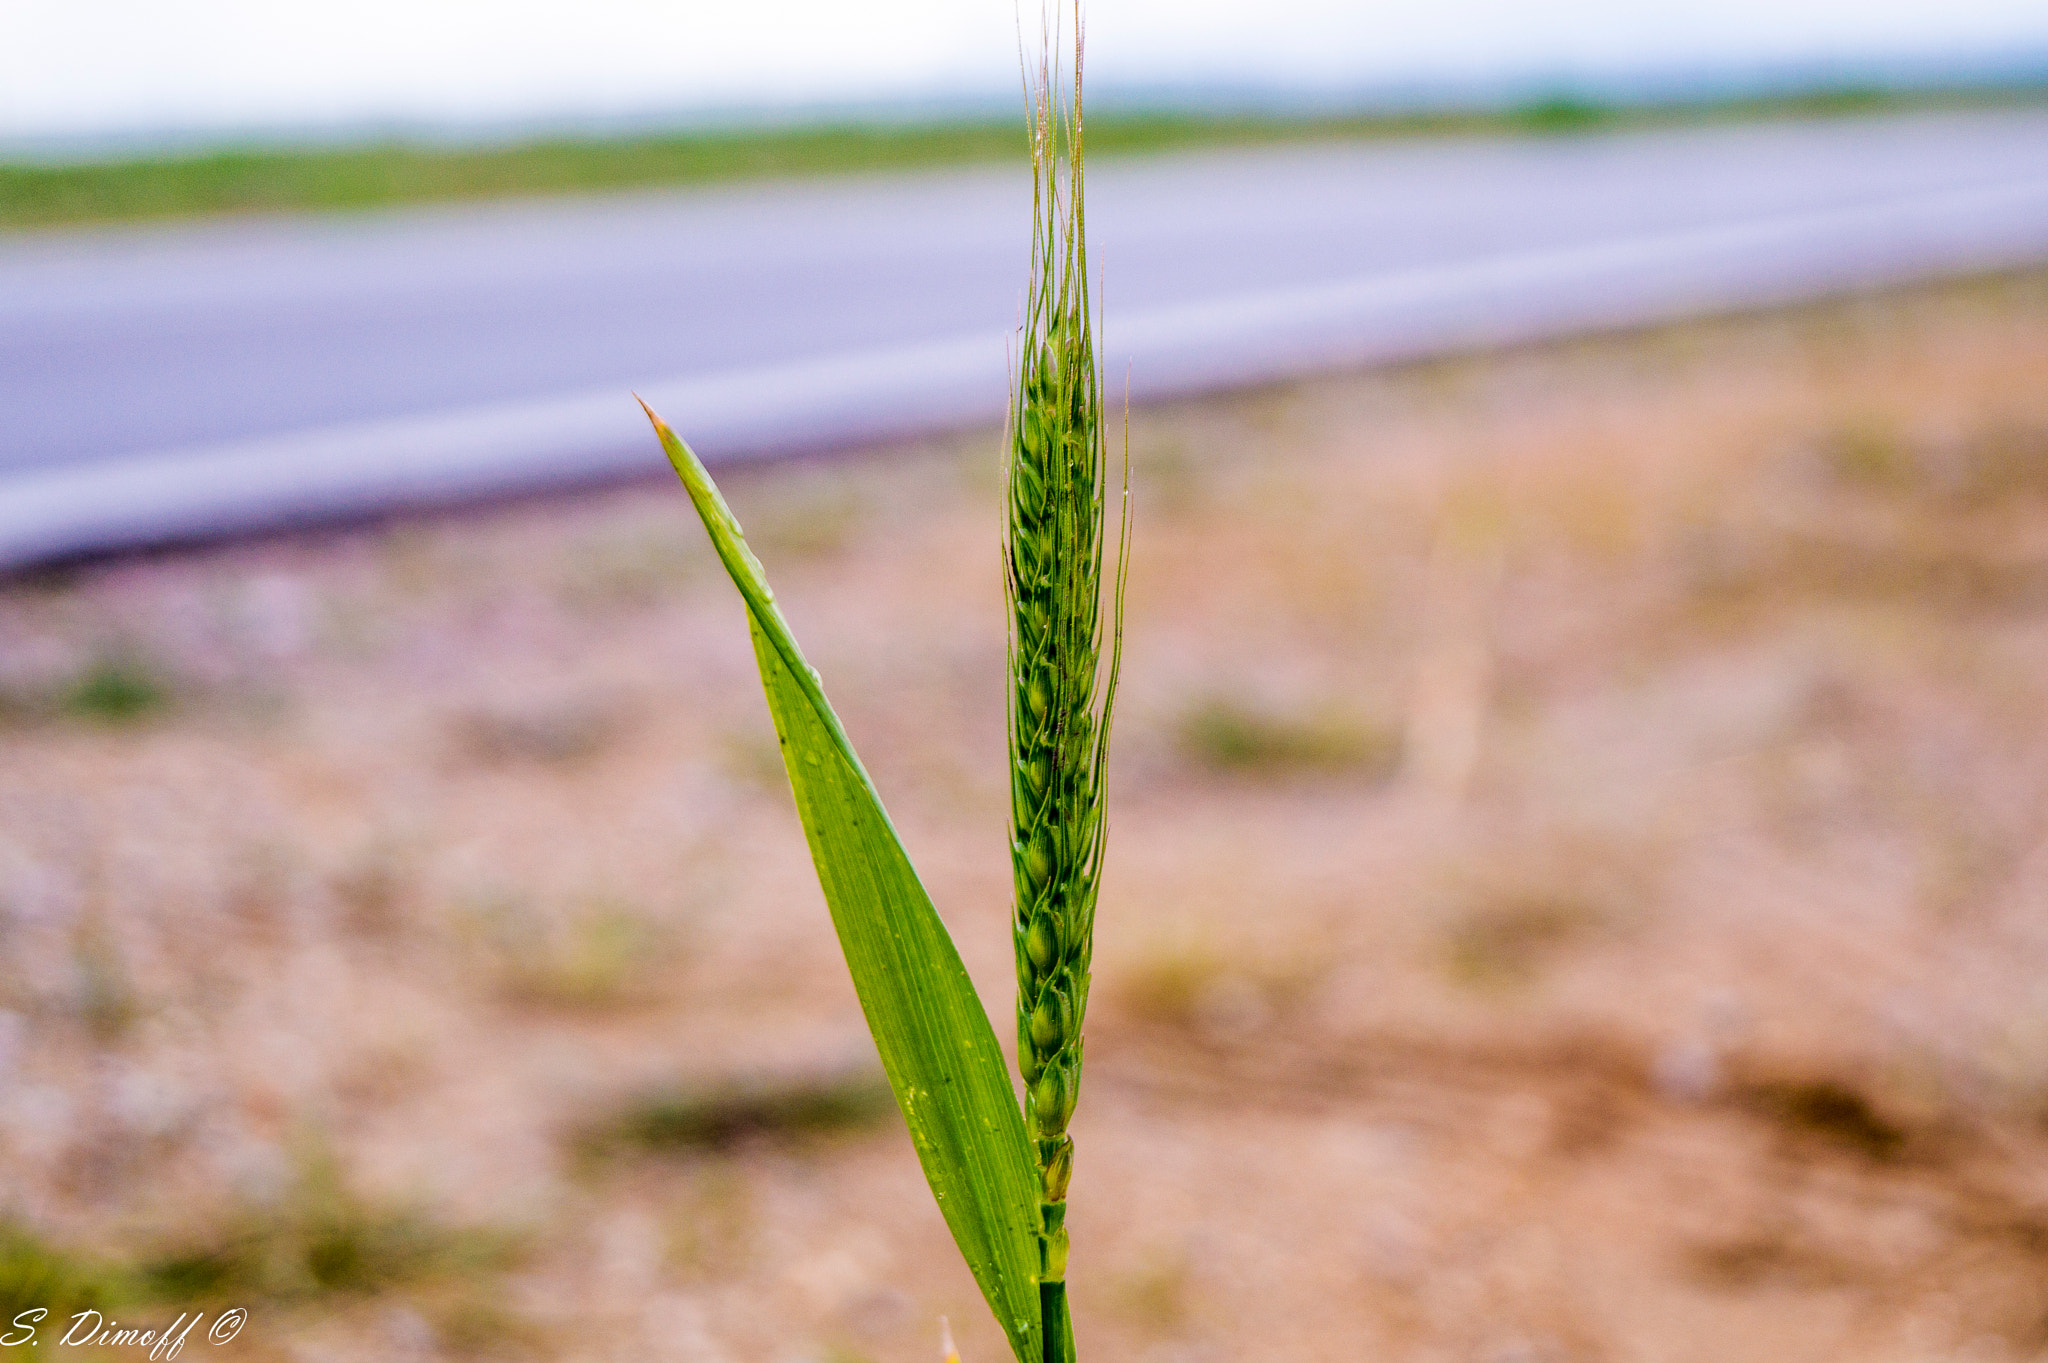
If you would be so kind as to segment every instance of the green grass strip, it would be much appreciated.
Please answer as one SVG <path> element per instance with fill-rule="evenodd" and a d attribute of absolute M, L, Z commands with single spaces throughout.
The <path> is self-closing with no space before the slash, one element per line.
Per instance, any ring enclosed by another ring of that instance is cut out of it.
<path fill-rule="evenodd" d="M 1008 116 L 923 122 L 862 122 L 721 129 L 595 138 L 555 137 L 494 146 L 437 146 L 396 141 L 326 148 L 236 148 L 80 164 L 0 163 L 0 230 L 176 216 L 359 209 L 411 203 L 475 200 L 1014 161 L 1027 152 L 1026 133 Z M 1194 148 L 1457 135 L 1544 135 L 1779 118 L 1836 117 L 1917 110 L 2028 106 L 2048 102 L 2048 84 L 2010 84 L 1910 90 L 1840 87 L 1765 96 L 1622 105 L 1563 95 L 1509 108 L 1293 116 L 1281 114 L 1099 111 L 1090 115 L 1090 150 L 1099 156 Z"/>

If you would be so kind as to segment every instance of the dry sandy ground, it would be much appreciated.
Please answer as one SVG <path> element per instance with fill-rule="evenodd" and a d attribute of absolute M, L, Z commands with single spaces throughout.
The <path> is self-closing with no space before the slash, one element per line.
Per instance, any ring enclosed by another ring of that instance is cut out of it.
<path fill-rule="evenodd" d="M 2031 276 L 1267 390 L 1135 415 L 1137 526 L 1111 848 L 1071 1214 L 1078 1335 L 1090 1359 L 1196 1360 L 1983 1360 L 2048 1358 L 2048 276 Z M 932 1360 L 942 1312 L 975 1363 L 1004 1353 L 861 1061 L 864 1036 L 779 772 L 739 609 L 676 488 L 657 483 L 585 498 L 108 564 L 0 586 L 0 1215 L 0 1298 L 46 1268 L 140 1322 L 200 1303 L 249 1307 L 248 1359 Z M 728 476 L 731 496 L 997 1014 L 1009 1007 L 995 456 L 988 436 Z"/>

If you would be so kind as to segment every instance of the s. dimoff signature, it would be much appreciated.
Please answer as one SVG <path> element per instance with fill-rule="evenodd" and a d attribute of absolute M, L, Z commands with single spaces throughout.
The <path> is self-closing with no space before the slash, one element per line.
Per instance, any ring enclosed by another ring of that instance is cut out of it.
<path fill-rule="evenodd" d="M 151 1363 L 166 1363 L 177 1358 L 188 1338 L 205 1320 L 205 1313 L 183 1313 L 166 1328 L 126 1326 L 96 1310 L 87 1309 L 72 1315 L 63 1333 L 52 1341 L 57 1347 L 132 1347 L 146 1349 Z M 34 1346 L 42 1342 L 38 1337 L 50 1312 L 40 1306 L 19 1312 L 0 1336 L 0 1347 Z M 249 1314 L 238 1306 L 218 1313 L 203 1337 L 214 1345 L 226 1344 L 239 1333 Z"/>

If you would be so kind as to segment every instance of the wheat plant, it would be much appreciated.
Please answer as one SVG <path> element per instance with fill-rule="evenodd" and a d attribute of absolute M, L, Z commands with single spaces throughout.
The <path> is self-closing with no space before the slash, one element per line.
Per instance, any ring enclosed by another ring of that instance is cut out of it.
<path fill-rule="evenodd" d="M 1008 717 L 1019 1065 L 1025 1089 L 1021 1110 L 988 1015 L 866 772 L 779 610 L 760 563 L 698 456 L 651 410 L 647 413 L 746 608 L 755 651 L 800 819 L 862 1009 L 939 1209 L 1019 1363 L 1074 1363 L 1066 1290 L 1066 1197 L 1074 1153 L 1068 1129 L 1079 1091 L 1093 924 L 1106 835 L 1103 774 L 1120 650 L 1128 492 L 1126 475 L 1107 631 L 1103 622 L 1106 466 L 1102 392 L 1090 316 L 1082 204 L 1081 47 L 1077 7 L 1071 77 L 1055 78 L 1049 56 L 1040 58 L 1032 85 L 1031 142 L 1035 190 L 1029 280 L 1010 406 L 1002 561 L 1010 618 Z M 1111 642 L 1108 668 L 1099 666 L 1105 632 Z"/>

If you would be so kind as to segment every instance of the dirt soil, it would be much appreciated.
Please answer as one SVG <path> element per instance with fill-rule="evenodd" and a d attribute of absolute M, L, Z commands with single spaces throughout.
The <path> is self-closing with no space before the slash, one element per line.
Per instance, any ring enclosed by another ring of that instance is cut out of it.
<path fill-rule="evenodd" d="M 1076 1328 L 1087 1359 L 1874 1363 L 2048 1358 L 2048 276 L 2032 275 L 1292 385 L 1134 414 L 1136 525 L 1123 701 L 1071 1215 Z M 781 775 L 739 608 L 676 487 L 658 482 L 583 497 L 106 563 L 0 584 L 0 1298 L 63 1289 L 138 1323 L 194 1306 L 246 1306 L 245 1359 L 936 1360 L 936 1317 L 950 1316 L 969 1363 L 1005 1356 L 884 1099 Z M 727 490 L 998 1018 L 1010 1008 L 995 435 L 728 473 Z"/>

